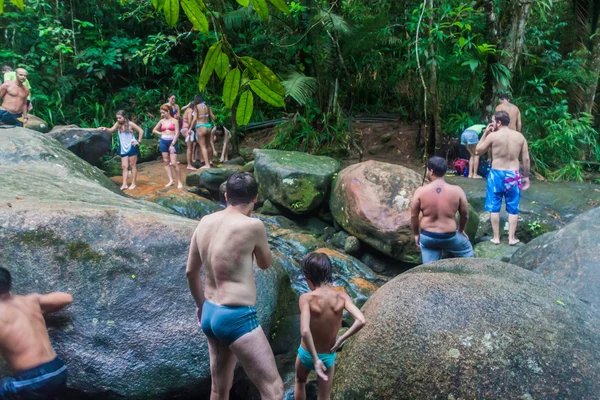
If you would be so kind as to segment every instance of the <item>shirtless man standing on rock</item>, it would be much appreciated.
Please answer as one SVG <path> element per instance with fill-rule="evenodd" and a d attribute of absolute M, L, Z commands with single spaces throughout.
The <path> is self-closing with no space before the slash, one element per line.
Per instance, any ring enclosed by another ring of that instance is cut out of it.
<path fill-rule="evenodd" d="M 282 400 L 284 392 L 282 381 L 277 370 L 274 356 L 267 339 L 258 321 L 256 313 L 256 287 L 254 279 L 253 258 L 261 269 L 269 268 L 272 258 L 264 225 L 261 221 L 250 217 L 258 197 L 258 186 L 252 175 L 245 173 L 235 173 L 227 181 L 226 200 L 228 205 L 225 210 L 203 217 L 192 237 L 186 273 L 192 295 L 198 308 L 198 318 L 202 329 L 208 340 L 212 382 L 211 400 L 229 398 L 229 392 L 232 386 L 235 364 L 239 360 L 247 375 L 259 390 L 262 400 Z M 205 287 L 203 291 L 200 271 L 203 266 L 205 270 Z"/>
<path fill-rule="evenodd" d="M 12 280 L 9 271 L 4 268 L 0 267 L 0 354 L 13 374 L 14 378 L 8 378 L 0 381 L 0 399 L 53 399 L 65 390 L 67 379 L 67 367 L 57 356 L 51 344 L 44 319 L 44 314 L 56 312 L 72 303 L 73 299 L 70 294 L 57 292 L 43 295 L 35 294 L 24 296 L 18 296 L 10 294 Z"/>
<path fill-rule="evenodd" d="M 527 141 L 521 133 L 509 128 L 510 118 L 506 112 L 499 111 L 492 118 L 492 123 L 488 125 L 476 149 L 478 155 L 485 153 L 490 147 L 493 161 L 487 180 L 487 190 L 484 210 L 491 213 L 491 221 L 493 232 L 492 242 L 496 245 L 500 244 L 500 218 L 499 214 L 502 204 L 502 199 L 505 198 L 506 208 L 509 215 L 509 245 L 513 246 L 520 242 L 515 236 L 517 226 L 521 191 L 527 190 L 530 185 L 529 177 L 530 169 L 530 160 Z M 520 170 L 519 155 L 522 155 L 523 169 L 523 177 L 521 177 Z"/>
<path fill-rule="evenodd" d="M 521 114 L 519 108 L 515 105 L 510 102 L 510 98 L 507 92 L 499 95 L 500 103 L 495 110 L 497 112 L 502 111 L 506 112 L 509 116 L 511 122 L 508 128 L 520 132 L 522 131 Z"/>
<path fill-rule="evenodd" d="M 468 203 L 464 191 L 458 186 L 448 184 L 444 178 L 447 168 L 447 162 L 442 157 L 431 157 L 427 162 L 428 176 L 432 182 L 416 190 L 411 201 L 411 222 L 416 244 L 421 250 L 423 265 L 440 259 L 442 250 L 445 250 L 457 257 L 466 258 L 473 258 L 474 254 L 472 246 L 465 231 L 469 216 Z M 459 225 L 457 230 L 456 217 L 458 211 L 460 215 Z M 422 217 L 419 221 L 419 216 L 422 212 Z"/>
<path fill-rule="evenodd" d="M 30 93 L 30 90 L 24 86 L 24 83 L 27 79 L 27 71 L 19 67 L 16 71 L 16 81 L 10 81 L 3 83 L 0 87 L 0 98 L 2 98 L 2 104 L 0 107 L 0 125 L 13 125 L 21 127 L 24 127 L 23 120 L 26 126 L 28 118 L 28 109 L 27 100 Z M 20 121 L 22 116 L 23 121 Z"/>

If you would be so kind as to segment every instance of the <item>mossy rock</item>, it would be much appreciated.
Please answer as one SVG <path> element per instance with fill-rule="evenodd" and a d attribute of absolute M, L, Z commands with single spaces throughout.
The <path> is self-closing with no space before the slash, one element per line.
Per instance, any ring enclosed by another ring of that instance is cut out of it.
<path fill-rule="evenodd" d="M 305 153 L 273 150 L 262 150 L 254 149 L 255 174 L 261 193 L 272 202 L 296 214 L 304 214 L 319 207 L 327 197 L 332 179 L 341 167 L 338 161 L 330 157 L 314 156 Z"/>
<path fill-rule="evenodd" d="M 186 184 L 189 186 L 202 186 L 217 193 L 221 184 L 227 181 L 230 176 L 237 172 L 242 172 L 243 167 L 238 165 L 233 164 L 223 165 L 219 168 L 200 169 L 189 174 L 186 179 Z"/>
<path fill-rule="evenodd" d="M 121 156 L 102 156 L 101 161 L 100 169 L 102 169 L 108 177 L 120 176 L 122 175 Z"/>
<path fill-rule="evenodd" d="M 224 209 L 214 202 L 198 195 L 181 191 L 181 192 L 168 191 L 164 193 L 159 193 L 148 198 L 146 200 L 151 201 L 172 210 L 185 217 L 193 219 L 200 219 L 205 216 Z"/>
<path fill-rule="evenodd" d="M 510 246 L 506 243 L 502 243 L 497 245 L 489 241 L 484 241 L 474 246 L 475 257 L 479 258 L 483 258 L 500 261 L 506 262 L 510 262 L 512 257 L 523 245 L 522 243 L 518 243 L 518 244 L 514 246 Z"/>
<path fill-rule="evenodd" d="M 27 128 L 30 129 L 34 130 L 41 133 L 45 133 L 49 132 L 50 128 L 48 124 L 43 120 L 35 115 L 30 114 L 28 115 L 29 119 L 27 123 Z"/>

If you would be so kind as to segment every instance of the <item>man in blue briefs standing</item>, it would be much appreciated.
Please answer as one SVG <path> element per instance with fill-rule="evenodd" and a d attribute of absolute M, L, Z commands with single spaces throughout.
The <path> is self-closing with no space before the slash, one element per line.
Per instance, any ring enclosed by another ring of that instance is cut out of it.
<path fill-rule="evenodd" d="M 212 385 L 211 399 L 228 399 L 233 380 L 235 364 L 239 360 L 247 375 L 259 390 L 262 400 L 281 400 L 284 394 L 282 381 L 277 370 L 274 356 L 267 339 L 258 322 L 255 306 L 256 302 L 256 288 L 254 279 L 253 258 L 261 269 L 269 268 L 272 258 L 264 225 L 260 220 L 250 217 L 258 197 L 258 186 L 252 175 L 245 173 L 235 173 L 227 181 L 226 200 L 228 205 L 225 210 L 203 217 L 192 237 L 186 273 L 192 295 L 198 308 L 198 318 L 209 345 Z M 205 286 L 203 291 L 200 271 L 203 266 L 205 271 Z"/>
<path fill-rule="evenodd" d="M 476 149 L 478 155 L 483 154 L 490 149 L 493 160 L 491 169 L 487 179 L 487 189 L 486 200 L 484 209 L 491 213 L 491 220 L 494 237 L 490 240 L 495 244 L 500 244 L 500 218 L 499 214 L 502 204 L 503 197 L 509 217 L 509 245 L 513 246 L 520 242 L 515 236 L 517 226 L 521 191 L 527 190 L 530 185 L 529 177 L 530 169 L 530 160 L 527 141 L 521 133 L 509 128 L 510 118 L 506 112 L 498 111 L 492 118 L 492 123 L 488 125 Z M 521 155 L 523 166 L 523 173 L 521 177 L 519 155 Z"/>

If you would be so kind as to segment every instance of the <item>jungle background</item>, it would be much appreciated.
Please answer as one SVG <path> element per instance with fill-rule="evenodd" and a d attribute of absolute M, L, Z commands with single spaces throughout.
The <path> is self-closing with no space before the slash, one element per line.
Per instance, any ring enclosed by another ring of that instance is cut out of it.
<path fill-rule="evenodd" d="M 233 127 L 237 137 L 243 137 L 245 123 L 289 118 L 276 127 L 266 147 L 342 156 L 360 149 L 360 138 L 353 134 L 350 122 L 358 115 L 393 115 L 404 121 L 421 123 L 424 129 L 414 144 L 425 154 L 445 154 L 450 142 L 473 123 L 487 122 L 501 92 L 509 92 L 521 112 L 535 170 L 552 180 L 581 180 L 600 166 L 599 111 L 595 102 L 600 66 L 600 2 L 589 0 L 485 0 L 468 2 L 455 0 L 302 0 L 287 2 L 283 0 L 181 0 L 182 11 L 178 0 L 9 0 L 0 0 L 0 63 L 28 69 L 35 113 L 52 125 L 76 124 L 83 127 L 112 126 L 116 110 L 125 109 L 143 128 L 153 127 L 159 118 L 158 107 L 174 92 L 180 105 L 186 105 L 199 90 L 199 78 L 216 43 L 220 43 L 224 71 L 204 75 L 203 94 L 220 122 Z M 260 61 L 281 81 L 281 100 L 264 86 L 259 70 L 252 85 L 242 67 L 244 57 Z M 257 96 L 252 103 L 250 89 L 242 91 L 246 83 Z M 231 81 L 242 87 L 231 94 Z M 245 117 L 235 116 L 243 105 Z"/>

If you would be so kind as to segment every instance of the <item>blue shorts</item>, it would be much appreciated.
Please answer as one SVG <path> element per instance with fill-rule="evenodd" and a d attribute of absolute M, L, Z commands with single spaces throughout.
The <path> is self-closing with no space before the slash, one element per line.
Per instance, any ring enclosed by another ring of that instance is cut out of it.
<path fill-rule="evenodd" d="M 14 114 L 13 114 L 6 110 L 1 110 L 0 108 L 0 125 L 15 125 L 13 126 L 23 127 L 23 122 L 17 119 L 22 117 L 22 113 Z"/>
<path fill-rule="evenodd" d="M 234 306 L 218 305 L 205 300 L 202 308 L 201 325 L 202 329 L 206 336 L 228 346 L 244 335 L 251 332 L 260 326 L 257 317 L 257 313 L 255 307 L 249 306 Z"/>
<path fill-rule="evenodd" d="M 306 369 L 310 370 L 314 370 L 314 362 L 312 357 L 310 353 L 301 346 L 298 349 L 298 356 L 302 364 Z M 318 358 L 322 361 L 326 369 L 329 369 L 334 364 L 336 357 L 336 353 L 325 353 L 323 354 L 317 354 Z"/>
<path fill-rule="evenodd" d="M 58 357 L 51 361 L 25 371 L 16 378 L 7 378 L 0 382 L 0 399 L 53 399 L 65 391 L 66 387 L 68 374 L 66 365 Z"/>
<path fill-rule="evenodd" d="M 425 230 L 421 230 L 420 235 L 420 245 L 422 257 L 422 263 L 425 264 L 440 260 L 442 250 L 448 251 L 448 252 L 457 257 L 464 258 L 473 258 L 474 254 L 472 246 L 468 239 L 463 235 L 457 232 L 445 233 L 430 232 Z"/>
<path fill-rule="evenodd" d="M 462 133 L 461 138 L 461 144 L 466 146 L 467 145 L 474 145 L 478 143 L 479 141 L 479 136 L 477 132 L 473 130 L 466 130 Z"/>
<path fill-rule="evenodd" d="M 128 157 L 139 156 L 140 154 L 139 150 L 139 146 L 134 146 L 132 145 L 129 151 L 126 153 L 121 152 L 120 156 L 123 158 L 124 157 Z M 122 149 L 121 150 L 122 152 Z"/>
<path fill-rule="evenodd" d="M 499 170 L 491 169 L 487 177 L 487 190 L 484 210 L 489 212 L 496 213 L 500 212 L 503 197 L 505 200 L 507 212 L 512 215 L 517 215 L 519 212 L 519 205 L 521 193 L 522 180 L 519 171 L 503 170 Z"/>
<path fill-rule="evenodd" d="M 167 140 L 163 139 L 160 139 L 159 146 L 159 151 L 162 153 L 170 153 L 169 149 L 173 141 L 172 139 Z M 174 147 L 175 151 L 175 153 L 173 154 L 178 154 L 178 143 L 175 143 Z"/>

